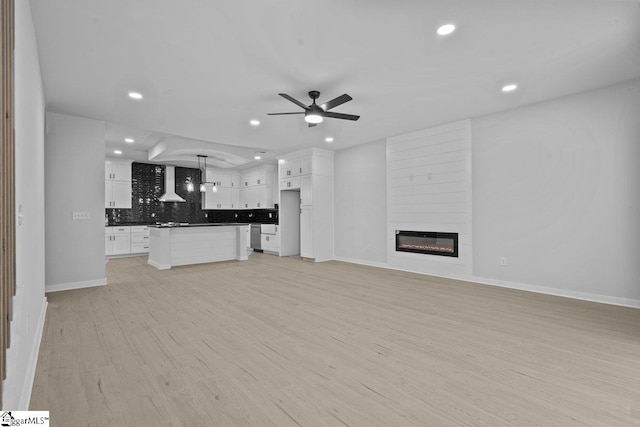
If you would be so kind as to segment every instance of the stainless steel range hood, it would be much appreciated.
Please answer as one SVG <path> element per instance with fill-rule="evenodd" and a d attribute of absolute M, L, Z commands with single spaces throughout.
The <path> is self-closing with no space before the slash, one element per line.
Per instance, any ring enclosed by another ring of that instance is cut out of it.
<path fill-rule="evenodd" d="M 175 193 L 175 166 L 170 165 L 166 165 L 165 170 L 165 193 L 157 199 L 161 202 L 185 202 L 187 201 Z"/>

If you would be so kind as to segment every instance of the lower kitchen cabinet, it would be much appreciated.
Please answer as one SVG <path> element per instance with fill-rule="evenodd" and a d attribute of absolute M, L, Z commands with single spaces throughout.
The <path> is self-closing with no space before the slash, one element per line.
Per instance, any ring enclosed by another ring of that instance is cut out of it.
<path fill-rule="evenodd" d="M 131 242 L 130 253 L 149 253 L 149 246 L 150 234 L 148 226 L 131 226 Z"/>
<path fill-rule="evenodd" d="M 274 252 L 279 253 L 280 247 L 279 234 L 261 234 L 261 248 L 263 251 Z"/>
<path fill-rule="evenodd" d="M 107 227 L 105 230 L 105 255 L 121 255 L 130 253 L 130 227 Z"/>
<path fill-rule="evenodd" d="M 105 228 L 105 255 L 110 256 L 136 254 L 149 252 L 149 226 L 112 226 Z"/>

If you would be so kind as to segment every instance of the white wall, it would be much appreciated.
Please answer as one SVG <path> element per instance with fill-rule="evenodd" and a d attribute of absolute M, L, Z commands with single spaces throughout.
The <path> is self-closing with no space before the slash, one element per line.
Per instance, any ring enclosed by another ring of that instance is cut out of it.
<path fill-rule="evenodd" d="M 53 113 L 46 114 L 45 156 L 46 189 L 45 197 L 46 219 L 46 286 L 49 290 L 105 284 L 104 231 L 104 152 L 105 122 Z M 72 220 L 72 211 L 84 211 L 90 213 L 90 220 Z"/>
<path fill-rule="evenodd" d="M 353 260 L 372 264 L 386 263 L 385 233 L 387 220 L 386 215 L 386 144 L 383 140 L 336 152 L 334 159 L 334 195 L 335 199 L 334 218 L 334 254 L 336 259 Z"/>
<path fill-rule="evenodd" d="M 29 1 L 16 1 L 15 6 L 15 121 L 16 155 L 16 208 L 21 207 L 23 218 L 16 221 L 16 269 L 17 291 L 13 301 L 13 315 L 11 325 L 11 345 L 7 353 L 7 378 L 3 385 L 3 408 L 19 410 L 27 409 L 34 375 L 46 305 L 44 293 L 45 272 L 44 221 L 44 103 L 39 61 Z"/>
<path fill-rule="evenodd" d="M 471 274 L 472 265 L 471 170 L 471 149 L 470 120 L 464 120 L 387 139 L 387 231 L 386 236 L 387 262 L 392 268 L 428 274 L 467 279 Z M 458 258 L 396 251 L 396 230 L 458 233 Z"/>
<path fill-rule="evenodd" d="M 491 115 L 472 120 L 473 146 L 474 275 L 489 278 L 567 291 L 640 301 L 640 262 L 640 103 L 640 80 Z M 507 266 L 501 267 L 498 261 L 499 256 L 507 256 Z"/>
<path fill-rule="evenodd" d="M 469 280 L 573 297 L 640 307 L 640 261 L 640 190 L 640 80 L 625 83 L 472 119 L 472 211 L 473 268 Z M 386 249 L 384 207 L 387 196 L 383 194 L 385 168 L 384 141 L 336 152 L 335 160 L 335 254 L 338 259 L 389 266 L 384 254 Z M 500 256 L 507 257 L 507 266 L 499 266 Z"/>

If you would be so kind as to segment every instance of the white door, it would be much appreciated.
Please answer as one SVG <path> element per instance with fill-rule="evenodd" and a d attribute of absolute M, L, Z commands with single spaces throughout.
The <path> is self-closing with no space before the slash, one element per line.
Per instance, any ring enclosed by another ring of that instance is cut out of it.
<path fill-rule="evenodd" d="M 108 208 L 113 208 L 112 197 L 112 192 L 111 181 L 105 181 L 105 207 Z"/>
<path fill-rule="evenodd" d="M 112 179 L 118 181 L 132 181 L 132 171 L 131 169 L 132 165 L 128 162 L 122 163 L 116 162 L 112 162 L 111 165 Z"/>
<path fill-rule="evenodd" d="M 111 181 L 112 195 L 112 199 L 114 203 L 113 207 L 118 208 L 125 208 L 129 209 L 132 208 L 131 181 Z"/>
<path fill-rule="evenodd" d="M 113 237 L 110 233 L 109 235 L 105 235 L 105 255 L 112 255 L 112 237 Z"/>
<path fill-rule="evenodd" d="M 290 171 L 290 176 L 298 176 L 300 175 L 301 167 L 301 159 L 299 158 L 295 158 L 297 159 L 292 159 L 290 162 L 290 167 L 291 173 Z"/>
<path fill-rule="evenodd" d="M 236 175 L 234 174 L 230 176 L 231 187 L 234 188 L 240 188 L 240 175 Z"/>
<path fill-rule="evenodd" d="M 301 157 L 300 168 L 300 174 L 303 175 L 311 174 L 312 172 L 312 162 L 311 157 L 303 157 L 302 159 Z"/>
<path fill-rule="evenodd" d="M 217 193 L 218 197 L 217 208 L 220 209 L 229 209 L 233 206 L 231 206 L 232 202 L 231 197 L 231 188 L 226 188 L 220 187 L 222 188 L 219 188 Z"/>
<path fill-rule="evenodd" d="M 300 183 L 300 189 L 301 205 L 312 205 L 312 175 L 301 176 Z"/>
<path fill-rule="evenodd" d="M 236 209 L 241 207 L 240 202 L 240 189 L 235 187 L 231 189 L 231 208 Z"/>
<path fill-rule="evenodd" d="M 313 211 L 311 206 L 301 206 L 300 221 L 300 255 L 305 258 L 314 258 L 313 239 Z"/>
<path fill-rule="evenodd" d="M 112 242 L 112 255 L 126 254 L 130 253 L 130 234 L 114 234 Z"/>

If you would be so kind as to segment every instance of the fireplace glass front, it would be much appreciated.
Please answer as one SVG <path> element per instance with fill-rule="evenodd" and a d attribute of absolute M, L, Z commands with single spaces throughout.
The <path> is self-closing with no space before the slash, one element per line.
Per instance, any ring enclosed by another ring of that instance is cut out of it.
<path fill-rule="evenodd" d="M 415 231 L 396 230 L 396 251 L 418 253 L 454 257 L 458 257 L 458 233 L 431 232 Z"/>

